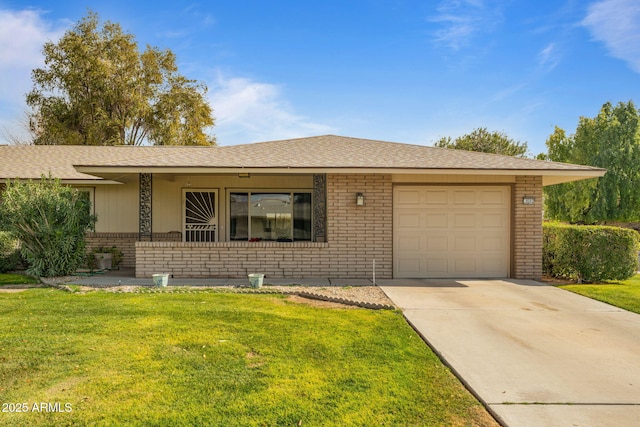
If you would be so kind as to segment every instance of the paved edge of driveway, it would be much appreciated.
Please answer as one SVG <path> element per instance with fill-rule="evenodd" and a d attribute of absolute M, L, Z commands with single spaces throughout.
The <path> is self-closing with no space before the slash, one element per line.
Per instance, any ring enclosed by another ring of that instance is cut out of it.
<path fill-rule="evenodd" d="M 492 416 L 501 427 L 509 427 L 495 411 L 491 407 L 471 386 L 459 373 L 444 357 L 429 341 L 407 317 L 404 310 L 401 310 L 405 320 L 427 345 L 431 350 L 439 359 L 456 377 L 463 385 L 482 405 Z"/>
<path fill-rule="evenodd" d="M 425 281 L 421 283 L 390 283 L 381 287 L 393 302 L 402 309 L 403 317 L 442 362 L 500 425 L 533 427 L 587 425 L 615 426 L 622 425 L 636 425 L 640 415 L 638 388 L 640 384 L 640 318 L 638 314 L 537 281 L 501 280 L 480 280 Z M 605 359 L 615 363 L 602 363 Z"/>

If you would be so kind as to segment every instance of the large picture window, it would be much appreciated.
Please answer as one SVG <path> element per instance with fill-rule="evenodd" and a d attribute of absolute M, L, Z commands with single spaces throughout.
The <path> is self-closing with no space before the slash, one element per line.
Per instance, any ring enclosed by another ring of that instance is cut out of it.
<path fill-rule="evenodd" d="M 311 214 L 312 208 L 310 192 L 230 192 L 229 197 L 230 219 L 229 224 L 230 240 L 269 241 L 312 241 L 312 221 Z"/>

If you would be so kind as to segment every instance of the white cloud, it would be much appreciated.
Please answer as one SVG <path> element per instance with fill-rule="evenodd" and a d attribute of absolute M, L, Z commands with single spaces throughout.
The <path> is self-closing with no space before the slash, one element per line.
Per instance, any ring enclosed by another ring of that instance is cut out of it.
<path fill-rule="evenodd" d="M 543 49 L 538 53 L 538 62 L 539 66 L 546 71 L 549 71 L 556 67 L 560 61 L 557 47 L 555 43 L 550 43 Z"/>
<path fill-rule="evenodd" d="M 520 94 L 524 90 L 528 87 L 526 82 L 521 82 L 512 85 L 500 88 L 488 99 L 492 102 L 499 102 L 513 97 Z"/>
<path fill-rule="evenodd" d="M 42 48 L 45 42 L 57 40 L 62 34 L 63 30 L 53 29 L 51 24 L 43 19 L 40 11 L 28 10 L 18 11 L 0 10 L 0 69 L 4 74 L 9 72 L 9 77 L 13 77 L 21 81 L 30 81 L 30 73 L 32 69 L 43 65 Z M 12 78 L 10 82 L 10 86 L 16 86 Z"/>
<path fill-rule="evenodd" d="M 228 145 L 278 139 L 284 139 L 336 132 L 332 127 L 312 122 L 306 117 L 296 114 L 283 95 L 281 87 L 273 84 L 256 82 L 250 79 L 236 77 L 228 78 L 219 73 L 214 83 L 209 85 L 210 89 L 210 100 L 216 119 L 216 125 L 214 129 L 220 145 Z"/>
<path fill-rule="evenodd" d="M 499 8 L 487 6 L 483 0 L 443 0 L 436 9 L 438 14 L 429 18 L 429 21 L 440 25 L 439 29 L 435 31 L 434 41 L 438 44 L 444 45 L 456 51 L 468 45 L 473 38 L 479 33 L 490 31 L 503 20 Z"/>
<path fill-rule="evenodd" d="M 589 5 L 587 15 L 582 23 L 590 32 L 594 39 L 604 43 L 612 56 L 627 62 L 634 71 L 640 72 L 640 3 L 636 0 L 603 0 Z"/>
<path fill-rule="evenodd" d="M 21 127 L 18 123 L 22 118 L 22 113 L 26 109 L 25 94 L 31 87 L 31 73 L 32 69 L 43 66 L 44 60 L 41 51 L 45 42 L 57 40 L 65 30 L 53 28 L 51 23 L 43 19 L 42 12 L 34 10 L 0 10 L 0 129 L 7 129 L 13 133 L 21 133 L 21 129 L 10 129 L 14 127 Z"/>

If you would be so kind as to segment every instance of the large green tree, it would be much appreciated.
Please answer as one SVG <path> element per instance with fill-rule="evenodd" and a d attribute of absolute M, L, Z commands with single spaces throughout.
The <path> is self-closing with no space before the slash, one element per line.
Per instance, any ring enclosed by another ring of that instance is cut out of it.
<path fill-rule="evenodd" d="M 607 169 L 605 176 L 598 179 L 573 182 L 551 186 L 545 189 L 546 211 L 547 218 L 573 222 L 593 223 L 612 221 L 640 221 L 640 112 L 630 100 L 615 106 L 608 102 L 603 105 L 597 116 L 593 118 L 581 117 L 574 135 L 567 135 L 564 130 L 557 127 L 546 143 L 548 150 L 547 158 L 552 161 L 565 162 L 598 167 Z"/>
<path fill-rule="evenodd" d="M 436 147 L 466 150 L 497 154 L 520 157 L 526 157 L 528 150 L 526 142 L 522 143 L 509 137 L 505 133 L 494 131 L 490 132 L 485 128 L 477 128 L 470 133 L 454 139 L 450 137 L 443 137 L 434 144 Z"/>
<path fill-rule="evenodd" d="M 141 53 L 133 35 L 123 32 L 119 24 L 108 22 L 101 23 L 97 14 L 90 12 L 56 43 L 48 42 L 43 47 L 45 67 L 32 70 L 33 89 L 27 95 L 27 103 L 31 108 L 30 126 L 35 135 L 34 144 L 113 145 L 138 145 L 148 143 L 160 145 L 215 145 L 215 139 L 206 130 L 214 125 L 212 110 L 205 98 L 207 89 L 204 84 L 186 78 L 178 73 L 175 55 L 170 51 L 148 46 Z"/>

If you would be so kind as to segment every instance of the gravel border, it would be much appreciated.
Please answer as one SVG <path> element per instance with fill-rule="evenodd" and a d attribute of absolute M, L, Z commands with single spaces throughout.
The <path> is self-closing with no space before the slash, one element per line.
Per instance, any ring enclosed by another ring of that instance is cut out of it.
<path fill-rule="evenodd" d="M 259 294 L 274 294 L 295 295 L 304 298 L 376 310 L 393 310 L 397 308 L 381 289 L 377 286 L 314 287 L 310 286 L 264 286 L 260 288 L 255 288 L 232 286 L 198 287 L 184 286 L 169 286 L 165 288 L 161 288 L 150 286 L 130 286 L 124 285 L 107 287 L 99 286 L 81 286 L 67 285 L 64 280 L 54 280 L 46 284 L 51 287 L 68 292 L 98 290 L 116 293 L 194 293 L 203 292 L 226 293 Z"/>

